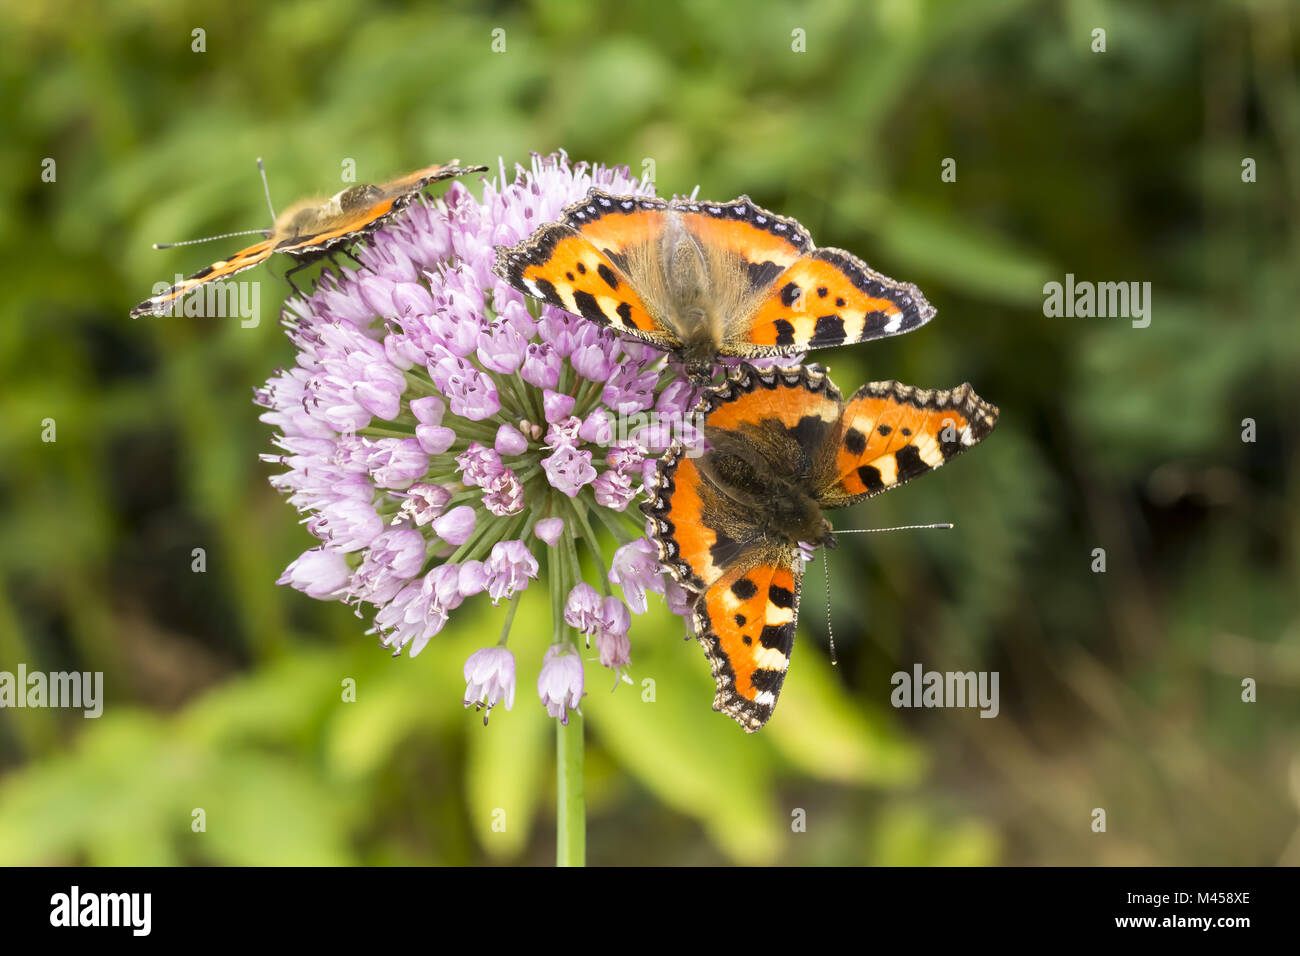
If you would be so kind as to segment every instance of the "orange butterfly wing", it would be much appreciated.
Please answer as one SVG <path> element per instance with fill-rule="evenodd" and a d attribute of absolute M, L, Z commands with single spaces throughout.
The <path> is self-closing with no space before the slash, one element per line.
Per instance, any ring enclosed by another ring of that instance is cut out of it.
<path fill-rule="evenodd" d="M 742 355 L 780 354 L 878 339 L 914 330 L 929 321 L 936 312 L 916 286 L 894 280 L 874 271 L 854 255 L 834 248 L 817 248 L 800 258 L 773 281 L 770 292 L 752 313 L 739 319 L 729 330 L 726 344 Z"/>
<path fill-rule="evenodd" d="M 810 442 L 799 432 L 816 431 L 813 420 L 833 426 L 838 422 L 841 411 L 841 399 L 838 390 L 821 369 L 804 366 L 789 370 L 776 368 L 762 372 L 743 365 L 741 370 L 732 374 L 725 383 L 707 392 L 699 410 L 706 413 L 706 427 L 732 431 L 751 429 L 765 422 L 775 422 L 811 450 Z"/>
<path fill-rule="evenodd" d="M 380 186 L 358 186 L 339 194 L 343 207 L 338 214 L 326 217 L 305 233 L 286 236 L 274 250 L 303 258 L 323 253 L 334 246 L 359 239 L 377 230 L 408 205 L 428 184 L 476 172 L 487 171 L 485 166 L 459 167 L 457 159 L 449 163 L 427 167 Z M 368 200 L 349 205 L 347 196 L 354 190 L 361 190 Z"/>
<path fill-rule="evenodd" d="M 161 314 L 190 291 L 215 280 L 223 279 L 253 267 L 266 260 L 276 249 L 274 241 L 268 239 L 242 250 L 225 260 L 218 261 L 134 307 L 130 313 L 131 319 L 150 314 Z"/>
<path fill-rule="evenodd" d="M 732 555 L 724 552 L 727 540 L 719 537 L 719 529 L 710 526 L 711 516 L 705 516 L 717 504 L 713 488 L 702 475 L 694 458 L 685 457 L 685 448 L 677 446 L 661 459 L 653 490 L 654 499 L 642 507 L 655 531 L 655 539 L 659 546 L 660 560 L 683 586 L 698 595 L 722 576 Z"/>
<path fill-rule="evenodd" d="M 843 507 L 903 483 L 916 476 L 939 467 L 988 436 L 998 417 L 998 408 L 982 400 L 967 383 L 950 390 L 926 390 L 890 381 L 869 383 L 858 390 L 844 408 L 837 437 L 834 467 L 818 493 L 819 503 L 828 508 Z"/>
<path fill-rule="evenodd" d="M 274 251 L 302 257 L 325 252 L 334 245 L 357 239 L 378 229 L 407 203 L 398 204 L 399 197 L 387 197 L 370 205 L 346 211 L 330 219 L 328 225 L 303 235 L 294 235 L 280 241 L 275 247 Z"/>
<path fill-rule="evenodd" d="M 660 318 L 656 318 L 630 280 L 628 256 L 653 244 L 663 227 L 665 201 L 640 197 L 614 196 L 593 188 L 583 200 L 566 208 L 561 219 L 538 229 L 532 236 L 514 246 L 497 248 L 496 274 L 522 292 L 624 334 L 667 350 L 681 344 Z"/>
<path fill-rule="evenodd" d="M 729 268 L 739 267 L 750 287 L 760 289 L 771 282 L 813 247 L 812 239 L 797 221 L 777 215 L 757 205 L 747 195 L 723 204 L 679 199 L 671 201 L 670 206 L 683 225 L 707 249 L 722 253 Z"/>
<path fill-rule="evenodd" d="M 662 562 L 682 585 L 697 597 L 691 627 L 705 650 L 717 687 L 713 708 L 734 718 L 750 733 L 760 729 L 771 714 L 782 686 L 794 640 L 801 575 L 795 553 L 778 553 L 761 543 L 739 541 L 727 533 L 753 516 L 727 513 L 735 504 L 720 498 L 691 458 L 682 457 L 680 447 L 661 464 L 653 501 L 643 506 L 654 528 Z"/>
<path fill-rule="evenodd" d="M 705 649 L 717 686 L 713 708 L 734 718 L 749 734 L 761 728 L 772 714 L 788 668 L 795 635 L 801 577 L 797 557 L 794 553 L 751 567 L 738 566 L 713 584 L 695 606 L 694 621 L 696 636 Z"/>
<path fill-rule="evenodd" d="M 436 164 L 395 179 L 385 184 L 380 188 L 386 193 L 392 195 L 406 194 L 412 196 L 421 191 L 429 184 L 477 172 L 486 172 L 488 167 L 480 165 L 461 167 L 457 158 L 443 164 Z"/>

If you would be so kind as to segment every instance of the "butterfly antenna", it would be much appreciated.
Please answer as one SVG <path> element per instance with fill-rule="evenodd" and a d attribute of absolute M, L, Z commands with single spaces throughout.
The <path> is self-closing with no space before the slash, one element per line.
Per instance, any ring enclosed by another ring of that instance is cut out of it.
<path fill-rule="evenodd" d="M 822 551 L 826 597 L 826 608 L 830 655 L 833 667 L 838 664 L 835 648 L 833 633 L 831 609 L 831 595 L 829 577 L 829 567 L 826 550 L 824 547 Z"/>
<path fill-rule="evenodd" d="M 153 243 L 153 249 L 166 249 L 180 246 L 184 246 L 244 235 L 260 234 L 264 237 L 268 236 L 268 231 L 264 229 L 251 229 L 196 239 L 169 243 Z"/>
<path fill-rule="evenodd" d="M 907 530 L 945 529 L 951 529 L 955 526 L 951 523 L 935 523 L 931 524 L 900 526 L 886 528 L 868 529 L 852 529 L 833 531 L 832 534 L 874 533 Z"/>
<path fill-rule="evenodd" d="M 832 623 L 831 604 L 831 595 L 827 551 L 824 547 L 822 551 L 826 597 L 827 627 L 832 666 L 838 664 L 835 648 Z M 831 532 L 834 534 L 873 533 L 892 531 L 939 529 L 945 530 L 954 528 L 953 523 L 935 523 L 929 524 L 901 526 L 873 529 L 849 529 Z"/>
<path fill-rule="evenodd" d="M 257 161 L 259 171 L 264 188 L 264 192 L 268 205 L 271 216 L 271 221 L 274 222 L 276 218 L 276 214 L 274 210 L 269 191 L 269 186 L 262 158 L 260 156 Z"/>

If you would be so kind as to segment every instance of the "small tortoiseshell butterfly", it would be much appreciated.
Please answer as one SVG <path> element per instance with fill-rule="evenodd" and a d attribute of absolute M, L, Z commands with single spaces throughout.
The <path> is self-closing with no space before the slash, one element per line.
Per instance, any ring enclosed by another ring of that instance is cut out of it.
<path fill-rule="evenodd" d="M 497 250 L 496 273 L 522 292 L 675 354 L 697 385 L 709 381 L 717 356 L 760 358 L 875 339 L 910 331 L 929 321 L 936 312 L 914 285 L 898 282 L 876 272 L 852 254 L 835 248 L 816 248 L 800 223 L 760 208 L 745 196 L 727 203 L 611 195 L 593 187 L 585 199 L 567 208 L 560 220 L 541 226 L 527 241 Z"/>
<path fill-rule="evenodd" d="M 937 468 L 989 435 L 999 410 L 980 399 L 968 383 L 947 391 L 919 389 L 892 381 L 865 384 L 846 403 L 824 372 L 811 368 L 758 370 L 745 363 L 705 394 L 699 405 L 707 451 L 690 458 L 680 440 L 659 463 L 648 502 L 642 505 L 664 566 L 693 598 L 693 630 L 709 658 L 717 685 L 714 709 L 729 715 L 753 733 L 770 718 L 786 674 L 795 632 L 805 549 L 834 542 L 824 510 L 845 507 Z"/>
<path fill-rule="evenodd" d="M 382 185 L 356 184 L 324 201 L 310 199 L 294 204 L 278 216 L 265 239 L 207 267 L 133 308 L 131 318 L 163 312 L 191 291 L 212 281 L 226 278 L 262 263 L 274 253 L 285 253 L 297 259 L 297 265 L 287 275 L 327 254 L 333 247 L 356 241 L 380 228 L 430 183 L 486 170 L 485 166 L 459 167 L 456 159 L 447 164 L 430 166 Z"/>

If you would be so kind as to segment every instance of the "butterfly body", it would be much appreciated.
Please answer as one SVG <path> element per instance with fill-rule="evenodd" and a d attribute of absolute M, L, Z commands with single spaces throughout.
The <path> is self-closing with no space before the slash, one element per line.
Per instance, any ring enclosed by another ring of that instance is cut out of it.
<path fill-rule="evenodd" d="M 895 382 L 868 383 L 845 402 L 824 373 L 814 368 L 758 370 L 744 363 L 700 400 L 707 450 L 693 457 L 679 441 L 660 462 L 648 502 L 642 505 L 663 565 L 693 598 L 692 630 L 709 658 L 717 686 L 714 708 L 735 718 L 749 733 L 761 728 L 772 713 L 787 670 L 794 638 L 804 557 L 815 546 L 833 546 L 834 537 L 824 513 L 857 502 L 940 466 L 987 436 L 997 419 L 997 409 L 981 400 L 967 384 L 947 391 L 918 389 Z"/>
<path fill-rule="evenodd" d="M 928 322 L 935 312 L 916 287 L 887 278 L 843 250 L 816 247 L 800 223 L 762 209 L 745 196 L 727 203 L 612 195 L 593 188 L 585 199 L 567 208 L 559 220 L 543 225 L 522 243 L 497 249 L 496 273 L 524 293 L 673 353 L 697 384 L 709 380 L 719 357 L 764 358 L 900 334 Z"/>
<path fill-rule="evenodd" d="M 832 528 L 816 498 L 810 491 L 810 463 L 805 460 L 798 444 L 776 429 L 748 426 L 733 432 L 705 426 L 705 436 L 712 449 L 697 465 L 703 476 L 728 500 L 749 513 L 752 523 L 746 526 L 748 540 L 740 540 L 740 544 L 759 544 L 766 549 L 796 549 L 801 542 L 833 546 Z"/>
<path fill-rule="evenodd" d="M 382 185 L 358 184 L 343 190 L 327 200 L 311 199 L 300 201 L 281 212 L 263 240 L 209 266 L 131 309 L 131 318 L 164 312 L 191 291 L 210 282 L 227 278 L 262 263 L 274 253 L 284 253 L 295 259 L 300 266 L 310 264 L 339 246 L 360 240 L 382 227 L 404 208 L 428 185 L 434 182 L 487 169 L 483 166 L 461 167 L 454 161 L 447 164 L 431 166 Z"/>

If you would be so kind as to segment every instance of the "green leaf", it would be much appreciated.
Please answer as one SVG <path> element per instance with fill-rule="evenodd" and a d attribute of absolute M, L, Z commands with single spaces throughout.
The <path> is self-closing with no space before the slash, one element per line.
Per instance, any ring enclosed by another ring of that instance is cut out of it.
<path fill-rule="evenodd" d="M 699 645 L 672 638 L 683 633 L 682 621 L 653 603 L 649 612 L 636 620 L 633 633 L 638 654 L 632 675 L 634 686 L 622 684 L 612 693 L 607 689 L 612 682 L 609 672 L 588 661 L 587 670 L 588 693 L 583 709 L 604 747 L 637 779 L 667 805 L 698 820 L 715 844 L 733 859 L 746 864 L 770 863 L 776 858 L 788 818 L 776 807 L 772 773 L 777 763 L 771 744 L 759 735 L 747 735 L 734 721 L 710 710 L 715 688 Z M 653 691 L 654 701 L 643 700 Z"/>
<path fill-rule="evenodd" d="M 974 296 L 1014 305 L 1035 305 L 1042 303 L 1042 286 L 1060 270 L 1037 254 L 1021 248 L 1009 238 L 971 222 L 934 214 L 917 207 L 895 201 L 886 205 L 879 217 L 879 244 L 901 275 L 927 275 Z"/>
<path fill-rule="evenodd" d="M 879 712 L 863 710 L 844 690 L 842 676 L 832 668 L 824 652 L 814 646 L 799 650 L 798 642 L 776 711 L 760 733 L 769 738 L 790 764 L 813 777 L 849 784 L 888 786 L 909 786 L 923 775 L 927 762 L 923 753 Z M 808 634 L 799 635 L 807 644 Z"/>

